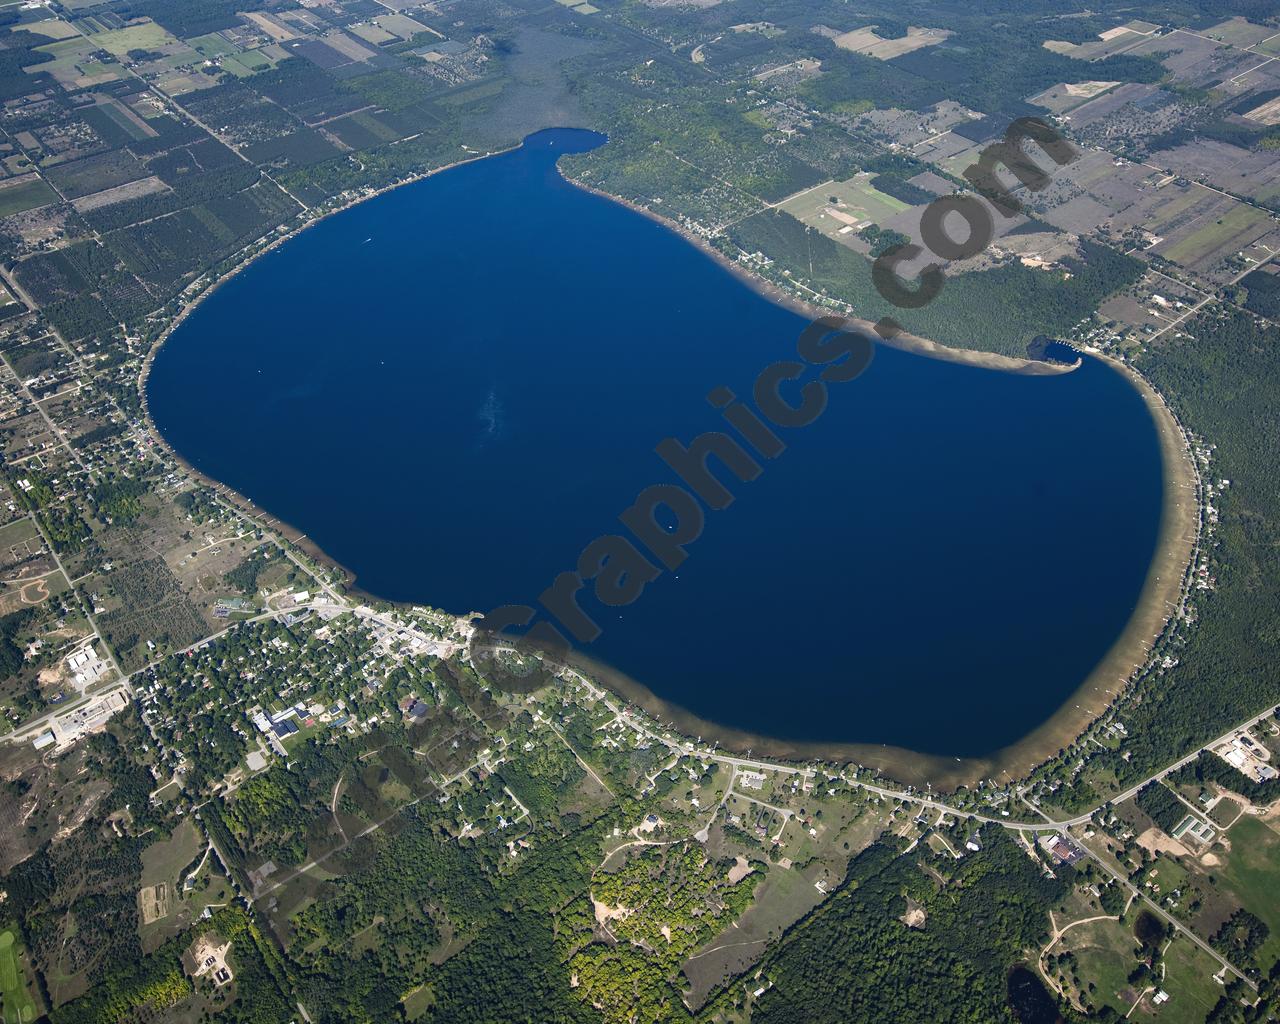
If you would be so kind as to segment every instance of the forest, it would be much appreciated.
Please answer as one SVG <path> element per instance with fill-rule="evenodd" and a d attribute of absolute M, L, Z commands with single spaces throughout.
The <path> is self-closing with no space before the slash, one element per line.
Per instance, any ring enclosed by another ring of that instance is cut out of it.
<path fill-rule="evenodd" d="M 1160 685 L 1126 712 L 1127 739 L 1123 752 L 1098 752 L 1095 760 L 1115 777 L 1117 790 L 1152 774 L 1171 759 L 1221 735 L 1234 724 L 1280 701 L 1280 477 L 1272 441 L 1280 432 L 1280 329 L 1230 306 L 1212 306 L 1189 323 L 1188 335 L 1166 340 L 1143 355 L 1138 365 L 1164 394 L 1186 428 L 1216 443 L 1213 477 L 1231 481 L 1219 502 L 1221 515 L 1216 542 L 1209 552 L 1217 583 L 1217 590 L 1195 599 L 1198 620 L 1185 645 L 1176 651 L 1178 663 L 1161 677 Z M 1068 786 L 1061 799 L 1071 800 Z"/>
<path fill-rule="evenodd" d="M 1044 944 L 1048 910 L 1065 893 L 1069 875 L 1061 871 L 1051 880 L 1005 830 L 989 828 L 982 833 L 982 851 L 959 861 L 935 856 L 923 844 L 906 856 L 895 839 L 884 838 L 853 859 L 842 887 L 813 913 L 789 931 L 763 961 L 764 975 L 772 984 L 755 1007 L 752 1020 L 801 1024 L 847 1024 L 911 1020 L 980 1022 L 1007 1019 L 1007 975 L 1027 949 Z M 924 911 L 921 928 L 903 923 L 909 909 Z"/>

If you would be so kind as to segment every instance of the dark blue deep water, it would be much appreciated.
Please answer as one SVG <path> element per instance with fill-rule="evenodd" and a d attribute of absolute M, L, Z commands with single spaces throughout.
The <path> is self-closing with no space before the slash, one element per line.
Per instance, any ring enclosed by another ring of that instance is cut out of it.
<path fill-rule="evenodd" d="M 164 436 L 200 470 L 229 484 L 308 535 L 377 596 L 464 611 L 530 603 L 599 535 L 621 530 L 616 518 L 647 484 L 676 480 L 652 449 L 666 436 L 686 441 L 723 423 L 704 397 L 719 384 L 745 396 L 765 365 L 794 356 L 804 319 L 762 298 L 668 229 L 567 183 L 555 171 L 556 157 L 600 143 L 594 134 L 557 129 L 533 135 L 522 149 L 441 174 L 328 219 L 256 263 L 209 297 L 158 353 L 148 386 L 151 411 Z M 605 629 L 586 651 L 708 720 L 787 740 L 890 743 L 947 755 L 982 755 L 1016 740 L 1050 716 L 1104 655 L 1132 613 L 1154 549 L 1163 491 L 1155 427 L 1139 396 L 1119 374 L 1089 358 L 1077 372 L 1041 378 L 983 370 L 882 349 L 859 380 L 831 386 L 828 410 L 812 427 L 781 432 L 789 448 L 749 484 L 726 476 L 738 500 L 708 520 L 676 576 L 665 574 L 628 608 L 606 608 L 584 594 L 583 606 Z"/>

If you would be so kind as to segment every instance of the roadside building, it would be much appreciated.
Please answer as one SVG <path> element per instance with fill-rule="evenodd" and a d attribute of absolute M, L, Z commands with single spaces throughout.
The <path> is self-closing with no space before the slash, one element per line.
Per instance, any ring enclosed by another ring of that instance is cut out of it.
<path fill-rule="evenodd" d="M 1062 834 L 1057 834 L 1040 840 L 1042 847 L 1060 864 L 1072 866 L 1085 856 L 1085 852 L 1074 841 Z"/>

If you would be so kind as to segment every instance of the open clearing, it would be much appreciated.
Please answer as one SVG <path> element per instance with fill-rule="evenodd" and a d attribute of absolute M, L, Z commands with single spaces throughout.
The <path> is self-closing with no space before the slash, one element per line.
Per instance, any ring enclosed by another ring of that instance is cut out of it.
<path fill-rule="evenodd" d="M 817 186 L 785 201 L 780 208 L 805 224 L 838 241 L 847 242 L 857 237 L 857 232 L 868 224 L 882 225 L 897 214 L 909 209 L 909 205 L 871 186 L 870 177 L 861 175 L 842 182 L 830 182 Z"/>
<path fill-rule="evenodd" d="M 1250 22 L 1244 18 L 1236 16 L 1203 31 L 1203 35 L 1237 47 L 1247 47 L 1255 45 L 1267 39 L 1275 34 L 1274 29 Z"/>
<path fill-rule="evenodd" d="M 1109 1005 L 1123 1016 L 1129 1011 L 1138 993 L 1132 990 L 1126 978 L 1137 962 L 1132 953 L 1136 944 L 1132 931 L 1115 919 L 1104 919 L 1083 924 L 1067 931 L 1057 946 L 1051 951 L 1051 955 L 1070 949 L 1075 955 L 1078 963 L 1078 974 L 1083 983 L 1093 982 L 1096 986 L 1096 992 L 1084 994 L 1098 1007 Z"/>
<path fill-rule="evenodd" d="M 75 37 L 79 34 L 73 26 L 58 18 L 51 18 L 30 23 L 23 26 L 25 30 L 47 38 L 57 40 Z"/>
<path fill-rule="evenodd" d="M 201 837 L 194 824 L 188 820 L 181 824 L 168 839 L 149 846 L 142 853 L 142 871 L 141 886 L 138 892 L 138 911 L 141 915 L 140 931 L 145 938 L 151 938 L 155 929 L 149 926 L 165 922 L 178 908 L 178 897 L 182 880 L 177 876 L 200 856 Z M 175 922 L 170 922 L 164 931 L 168 932 Z"/>
<path fill-rule="evenodd" d="M 145 926 L 167 917 L 170 911 L 169 891 L 167 883 L 162 882 L 155 885 L 142 888 L 139 893 L 139 904 L 142 923 Z"/>

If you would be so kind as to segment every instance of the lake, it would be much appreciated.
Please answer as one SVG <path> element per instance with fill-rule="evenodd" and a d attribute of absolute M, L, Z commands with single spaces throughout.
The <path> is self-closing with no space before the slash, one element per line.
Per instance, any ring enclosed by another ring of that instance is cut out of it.
<path fill-rule="evenodd" d="M 791 357 L 806 320 L 762 297 L 708 256 L 653 220 L 569 184 L 556 172 L 556 157 L 602 143 L 594 133 L 559 128 L 531 136 L 521 149 L 468 164 L 378 197 L 315 225 L 226 282 L 192 313 L 157 354 L 148 383 L 149 408 L 162 435 L 192 464 L 304 532 L 373 595 L 461 612 L 533 603 L 594 537 L 623 531 L 616 518 L 648 484 L 677 481 L 654 447 L 725 427 L 705 396 L 722 384 L 747 397 L 760 370 Z M 725 511 L 708 511 L 705 529 L 678 570 L 662 574 L 631 606 L 610 609 L 584 591 L 583 607 L 604 631 L 585 651 L 697 715 L 733 728 L 792 741 L 893 744 L 946 756 L 981 756 L 1015 741 L 1048 718 L 1101 660 L 1132 614 L 1156 545 L 1163 490 L 1156 428 L 1139 394 L 1117 371 L 1089 357 L 1071 374 L 1025 376 L 935 360 L 880 346 L 859 379 L 830 386 L 828 408 L 812 426 L 779 431 L 788 448 L 748 484 L 721 470 L 736 499 Z"/>

